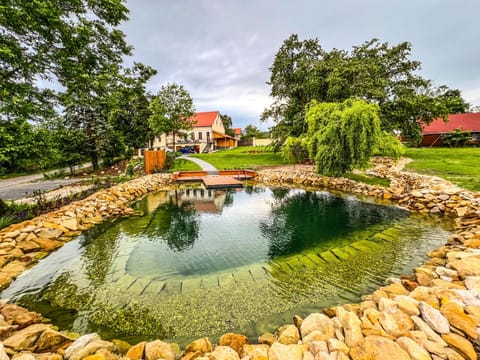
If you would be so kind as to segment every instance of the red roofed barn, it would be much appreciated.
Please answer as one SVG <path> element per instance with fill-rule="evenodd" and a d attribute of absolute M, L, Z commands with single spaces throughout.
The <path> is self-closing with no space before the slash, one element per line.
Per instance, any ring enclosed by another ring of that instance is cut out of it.
<path fill-rule="evenodd" d="M 458 129 L 464 131 L 470 131 L 472 134 L 472 140 L 476 141 L 480 141 L 480 113 L 464 113 L 460 114 L 449 114 L 447 122 L 440 118 L 433 121 L 428 125 L 423 126 L 423 132 L 422 145 L 429 146 L 442 145 L 441 136 L 446 133 L 452 132 Z"/>
<path fill-rule="evenodd" d="M 175 139 L 175 146 L 177 151 L 184 147 L 188 147 L 193 148 L 196 153 L 208 152 L 220 148 L 229 148 L 237 146 L 237 140 L 229 135 L 225 134 L 225 130 L 219 111 L 213 111 L 209 112 L 196 112 L 190 119 L 194 128 L 187 132 L 185 138 L 177 135 Z M 163 134 L 160 136 L 155 138 L 153 145 L 154 148 L 168 148 L 173 149 L 173 136 L 170 134 Z"/>

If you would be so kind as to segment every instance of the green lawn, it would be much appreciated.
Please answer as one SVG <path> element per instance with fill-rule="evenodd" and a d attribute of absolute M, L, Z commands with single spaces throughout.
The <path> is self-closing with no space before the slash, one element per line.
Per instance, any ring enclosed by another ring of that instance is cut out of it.
<path fill-rule="evenodd" d="M 389 187 L 390 185 L 390 180 L 379 177 L 362 174 L 353 173 L 349 172 L 351 173 L 347 173 L 343 176 L 349 179 L 359 182 L 371 185 L 377 185 L 385 187 Z"/>
<path fill-rule="evenodd" d="M 173 168 L 169 170 L 170 172 L 183 171 L 194 171 L 201 170 L 201 167 L 199 166 L 195 163 L 191 161 L 183 159 L 175 159 Z"/>
<path fill-rule="evenodd" d="M 239 147 L 233 149 L 225 150 L 221 150 L 217 152 L 206 154 L 202 154 L 192 155 L 210 163 L 218 169 L 241 169 L 239 168 L 256 169 L 266 166 L 278 165 L 282 165 L 286 164 L 279 153 L 276 153 L 264 147 Z"/>
<path fill-rule="evenodd" d="M 413 171 L 424 174 L 439 176 L 452 182 L 464 188 L 474 191 L 480 191 L 480 147 L 458 148 L 409 148 L 404 156 L 414 160 L 404 168 L 409 171 Z"/>

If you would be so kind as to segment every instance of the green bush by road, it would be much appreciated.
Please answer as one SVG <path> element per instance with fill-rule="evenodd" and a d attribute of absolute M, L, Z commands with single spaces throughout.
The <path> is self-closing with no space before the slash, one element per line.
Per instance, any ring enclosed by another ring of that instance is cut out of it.
<path fill-rule="evenodd" d="M 474 191 L 480 191 L 480 147 L 450 148 L 409 148 L 404 156 L 414 160 L 406 166 L 404 170 L 412 171 L 428 175 L 438 176 L 450 181 L 464 188 Z"/>

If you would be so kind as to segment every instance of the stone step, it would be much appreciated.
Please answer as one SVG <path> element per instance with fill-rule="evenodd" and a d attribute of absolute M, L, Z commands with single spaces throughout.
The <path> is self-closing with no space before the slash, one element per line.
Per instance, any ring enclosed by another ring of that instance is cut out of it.
<path fill-rule="evenodd" d="M 366 240 L 362 240 L 350 244 L 350 246 L 360 251 L 364 251 L 368 252 L 378 250 L 379 246 L 378 244 L 372 241 Z"/>
<path fill-rule="evenodd" d="M 137 278 L 132 276 L 129 274 L 124 274 L 123 276 L 119 278 L 115 283 L 114 281 L 114 285 L 118 290 L 119 291 L 125 292 L 137 279 Z"/>
<path fill-rule="evenodd" d="M 249 271 L 252 277 L 255 281 L 258 281 L 263 280 L 269 277 L 266 272 L 265 269 L 260 266 L 253 266 L 249 268 Z"/>
<path fill-rule="evenodd" d="M 244 282 L 248 282 L 253 281 L 252 275 L 251 274 L 248 269 L 249 268 L 242 268 L 241 270 L 237 270 L 233 272 L 233 276 L 234 280 L 238 283 Z"/>
<path fill-rule="evenodd" d="M 382 232 L 374 235 L 370 240 L 383 242 L 385 241 L 390 242 L 394 241 L 398 239 L 398 237 L 394 237 L 388 234 Z"/>
<path fill-rule="evenodd" d="M 142 295 L 144 291 L 149 284 L 152 280 L 151 279 L 143 278 L 138 278 L 135 282 L 131 284 L 127 290 L 128 293 L 131 293 L 135 295 Z"/>
<path fill-rule="evenodd" d="M 398 228 L 394 226 L 391 227 L 383 231 L 383 233 L 390 235 L 394 237 L 402 236 L 405 230 L 402 228 Z"/>
<path fill-rule="evenodd" d="M 335 256 L 344 261 L 348 261 L 351 257 L 351 255 L 347 252 L 341 248 L 335 248 L 331 249 L 331 251 Z"/>
<path fill-rule="evenodd" d="M 340 260 L 329 250 L 328 251 L 324 251 L 319 254 L 319 256 L 323 259 L 328 263 L 334 263 Z"/>
<path fill-rule="evenodd" d="M 298 255 L 297 258 L 305 267 L 314 269 L 315 267 L 316 269 L 319 265 L 320 264 L 316 263 L 310 259 L 311 258 L 304 255 Z"/>
<path fill-rule="evenodd" d="M 219 284 L 220 287 L 229 285 L 235 282 L 236 280 L 233 275 L 232 273 L 226 273 L 218 276 L 218 280 Z"/>
<path fill-rule="evenodd" d="M 193 278 L 189 279 L 184 279 L 182 282 L 182 286 L 181 291 L 182 289 L 182 294 L 189 294 L 196 290 L 200 289 L 201 285 L 201 278 Z"/>
<path fill-rule="evenodd" d="M 203 289 L 213 288 L 214 287 L 219 287 L 218 278 L 215 274 L 214 276 L 206 276 L 201 278 L 201 283 L 200 287 Z"/>
<path fill-rule="evenodd" d="M 269 263 L 272 268 L 273 271 L 278 272 L 282 272 L 286 274 L 290 273 L 292 270 L 292 269 L 287 263 L 284 259 L 278 259 L 276 260 L 270 260 Z"/>
<path fill-rule="evenodd" d="M 317 265 L 321 265 L 325 263 L 322 259 L 321 260 L 315 252 L 307 252 L 309 253 L 305 253 L 301 256 L 303 256 L 307 258 L 311 261 Z"/>
<path fill-rule="evenodd" d="M 158 295 L 162 290 L 165 286 L 165 282 L 163 281 L 152 280 L 144 289 L 143 292 L 144 295 Z"/>
<path fill-rule="evenodd" d="M 349 245 L 348 245 L 341 248 L 345 253 L 351 255 L 349 256 L 354 257 L 358 256 L 358 255 L 360 251 L 358 249 L 354 248 Z"/>
<path fill-rule="evenodd" d="M 295 256 L 287 259 L 287 265 L 291 267 L 293 271 L 297 271 L 305 268 L 306 266 L 299 260 L 297 256 Z"/>
<path fill-rule="evenodd" d="M 182 286 L 182 282 L 181 281 L 177 281 L 173 280 L 175 281 L 166 281 L 164 286 L 159 294 L 165 296 L 169 296 L 176 295 L 180 293 L 181 293 Z"/>

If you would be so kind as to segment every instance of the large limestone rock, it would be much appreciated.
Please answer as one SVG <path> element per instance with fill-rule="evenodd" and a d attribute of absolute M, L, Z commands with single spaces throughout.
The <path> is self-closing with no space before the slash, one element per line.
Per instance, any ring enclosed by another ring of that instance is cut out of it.
<path fill-rule="evenodd" d="M 87 334 L 80 337 L 73 342 L 66 350 L 64 354 L 65 359 L 67 359 L 67 360 L 76 352 L 87 346 L 89 343 L 101 340 L 100 336 L 96 333 L 90 333 L 92 334 Z"/>
<path fill-rule="evenodd" d="M 342 307 L 337 307 L 337 317 L 341 324 L 343 329 L 345 338 L 344 341 L 347 345 L 347 346 L 352 347 L 356 345 L 364 337 L 361 328 L 361 321 L 358 317 L 354 312 L 344 310 Z"/>
<path fill-rule="evenodd" d="M 12 358 L 12 360 L 35 360 L 35 356 L 30 352 L 22 352 L 15 354 Z"/>
<path fill-rule="evenodd" d="M 276 342 L 270 348 L 268 354 L 268 360 L 302 360 L 304 351 L 308 350 L 308 345 L 302 345 L 294 344 L 286 345 Z"/>
<path fill-rule="evenodd" d="M 216 346 L 215 350 L 210 354 L 209 353 L 209 358 L 213 360 L 240 360 L 240 358 L 237 352 L 231 348 L 227 346 Z"/>
<path fill-rule="evenodd" d="M 343 342 L 337 339 L 329 339 L 327 342 L 327 344 L 329 352 L 341 352 L 345 354 L 348 354 L 349 352 L 349 347 Z"/>
<path fill-rule="evenodd" d="M 406 351 L 412 360 L 431 360 L 431 358 L 429 354 L 425 349 L 412 339 L 411 339 L 407 337 L 401 337 L 396 340 L 396 343 L 405 351 Z"/>
<path fill-rule="evenodd" d="M 468 340 L 461 336 L 453 333 L 443 334 L 442 339 L 452 348 L 458 352 L 468 360 L 476 360 L 477 356 L 472 344 Z"/>
<path fill-rule="evenodd" d="M 313 354 L 315 355 L 320 352 L 324 352 L 328 353 L 329 352 L 328 347 L 328 345 L 326 341 L 313 341 L 308 344 L 309 346 L 309 351 Z"/>
<path fill-rule="evenodd" d="M 126 354 L 126 357 L 130 359 L 131 360 L 140 360 L 144 358 L 144 353 L 145 345 L 148 343 L 145 341 L 137 344 L 131 347 Z"/>
<path fill-rule="evenodd" d="M 219 340 L 219 345 L 222 346 L 228 346 L 233 349 L 240 355 L 242 352 L 243 348 L 245 344 L 248 344 L 248 338 L 244 335 L 240 334 L 228 333 L 223 335 L 222 335 Z"/>
<path fill-rule="evenodd" d="M 258 343 L 261 344 L 271 345 L 276 342 L 277 342 L 277 337 L 273 334 L 269 333 L 265 333 L 258 337 Z"/>
<path fill-rule="evenodd" d="M 156 360 L 160 359 L 169 360 L 175 360 L 175 355 L 172 348 L 170 344 L 159 340 L 154 341 L 150 342 L 145 345 L 145 360 Z"/>
<path fill-rule="evenodd" d="M 23 328 L 29 325 L 39 323 L 41 322 L 41 315 L 35 312 L 31 312 L 24 308 L 13 304 L 6 304 L 2 306 L 0 311 L 6 321 L 12 324 L 17 325 L 21 328 Z"/>
<path fill-rule="evenodd" d="M 286 345 L 291 344 L 297 344 L 300 338 L 299 332 L 297 327 L 294 325 L 286 325 L 279 328 L 279 332 L 278 341 L 281 343 Z"/>
<path fill-rule="evenodd" d="M 60 332 L 56 331 L 52 329 L 46 329 L 39 337 L 36 343 L 36 352 L 44 353 L 45 352 L 55 352 L 61 347 L 62 347 L 68 343 L 72 343 L 73 339 L 69 338 L 64 334 Z"/>
<path fill-rule="evenodd" d="M 453 261 L 449 263 L 449 267 L 457 271 L 460 278 L 465 278 L 469 276 L 480 276 L 480 255 L 476 255 Z"/>
<path fill-rule="evenodd" d="M 91 355 L 95 355 L 98 351 L 104 350 L 108 353 L 115 352 L 116 348 L 114 344 L 110 342 L 102 340 L 91 340 L 89 341 L 83 340 L 88 343 L 82 347 L 77 342 L 80 338 L 71 345 L 70 347 L 66 349 L 71 351 L 68 353 L 69 357 L 67 358 L 67 352 L 65 355 L 65 359 L 72 360 L 81 360 L 86 357 Z M 75 345 L 73 351 L 69 349 Z"/>
<path fill-rule="evenodd" d="M 404 360 L 410 360 L 408 353 L 392 340 L 381 336 L 367 336 L 359 341 L 358 344 L 350 349 L 350 357 L 354 360 L 383 360 L 387 359 Z"/>
<path fill-rule="evenodd" d="M 452 326 L 460 330 L 471 338 L 473 339 L 477 339 L 476 324 L 475 320 L 464 312 L 461 306 L 457 303 L 453 302 L 450 302 L 443 305 L 440 309 L 442 314 L 446 317 L 450 324 Z"/>
<path fill-rule="evenodd" d="M 0 340 L 0 360 L 9 360 L 9 358 L 5 350 L 3 343 Z"/>
<path fill-rule="evenodd" d="M 442 344 L 442 346 L 446 346 L 446 344 L 442 338 L 424 321 L 419 317 L 415 316 L 412 316 L 411 318 L 415 325 L 415 328 L 426 335 L 428 339 L 436 343 Z"/>
<path fill-rule="evenodd" d="M 61 241 L 51 239 L 43 238 L 39 238 L 35 240 L 36 244 L 37 242 L 41 248 L 45 251 L 50 252 L 62 246 L 63 245 Z"/>
<path fill-rule="evenodd" d="M 434 308 L 425 302 L 420 302 L 419 306 L 421 313 L 422 317 L 427 324 L 434 330 L 438 333 L 443 334 L 450 332 L 450 328 L 448 320 L 444 317 L 440 311 Z"/>
<path fill-rule="evenodd" d="M 264 360 L 268 359 L 268 352 L 270 347 L 267 345 L 262 344 L 256 345 L 245 344 L 243 348 L 243 357 L 248 357 L 252 360 Z"/>
<path fill-rule="evenodd" d="M 313 313 L 306 317 L 301 324 L 300 331 L 302 338 L 304 338 L 311 333 L 315 331 L 318 331 L 325 334 L 325 340 L 334 336 L 335 330 L 331 320 L 326 315 L 318 313 Z"/>
<path fill-rule="evenodd" d="M 3 341 L 4 346 L 16 352 L 22 351 L 22 350 L 34 352 L 36 348 L 35 344 L 37 340 L 44 331 L 51 328 L 51 325 L 39 324 L 33 324 L 15 333 L 11 336 Z"/>
<path fill-rule="evenodd" d="M 197 351 L 203 354 L 207 353 L 212 351 L 213 349 L 212 345 L 208 338 L 204 338 L 198 339 L 194 341 L 187 345 L 184 351 L 184 354 L 191 352 L 197 352 Z"/>

